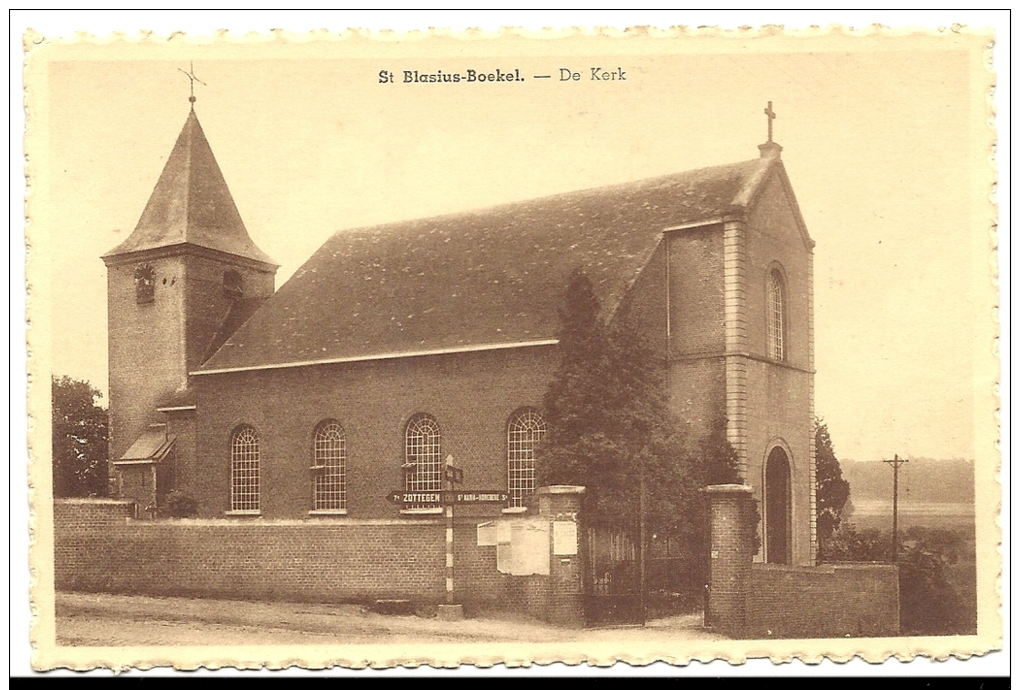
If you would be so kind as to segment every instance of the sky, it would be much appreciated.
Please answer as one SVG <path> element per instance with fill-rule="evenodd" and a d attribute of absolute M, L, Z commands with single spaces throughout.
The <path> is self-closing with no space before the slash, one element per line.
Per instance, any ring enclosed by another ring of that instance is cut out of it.
<path fill-rule="evenodd" d="M 975 435 L 986 425 L 992 314 L 987 112 L 974 87 L 985 80 L 977 55 L 947 41 L 805 41 L 797 45 L 731 39 L 648 49 L 595 38 L 569 50 L 553 40 L 529 44 L 532 57 L 521 57 L 513 45 L 451 39 L 426 53 L 421 41 L 402 44 L 261 45 L 256 56 L 248 45 L 85 47 L 54 52 L 38 65 L 40 78 L 30 85 L 29 125 L 40 129 L 28 159 L 40 173 L 32 179 L 29 282 L 48 281 L 44 299 L 28 309 L 49 309 L 52 373 L 86 379 L 105 392 L 107 375 L 105 269 L 99 256 L 123 241 L 135 226 L 188 112 L 188 79 L 180 72 L 195 60 L 197 113 L 249 233 L 257 245 L 279 263 L 278 287 L 335 231 L 462 210 L 754 158 L 766 134 L 765 102 L 773 101 L 775 136 L 815 248 L 816 413 L 827 422 L 839 457 L 871 461 L 898 455 L 975 458 Z M 379 84 L 379 71 L 464 72 L 468 69 L 554 75 L 552 80 L 510 84 Z M 588 73 L 594 67 L 625 70 L 626 81 L 592 82 Z M 558 82 L 560 68 L 581 73 L 581 81 Z"/>

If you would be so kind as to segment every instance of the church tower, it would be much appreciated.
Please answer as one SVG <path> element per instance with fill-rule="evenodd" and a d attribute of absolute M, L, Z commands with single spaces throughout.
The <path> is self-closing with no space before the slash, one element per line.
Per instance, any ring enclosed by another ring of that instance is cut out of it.
<path fill-rule="evenodd" d="M 174 442 L 160 428 L 163 416 L 157 409 L 187 397 L 188 374 L 202 364 L 273 292 L 277 265 L 253 243 L 243 223 L 192 105 L 190 112 L 134 231 L 124 242 L 103 256 L 108 272 L 108 298 L 110 457 L 114 467 L 158 462 Z M 157 471 L 153 465 L 150 479 L 154 485 Z"/>

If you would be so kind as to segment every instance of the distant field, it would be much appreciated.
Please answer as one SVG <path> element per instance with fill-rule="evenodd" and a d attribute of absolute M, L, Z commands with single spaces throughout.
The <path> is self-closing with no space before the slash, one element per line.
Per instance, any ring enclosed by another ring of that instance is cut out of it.
<path fill-rule="evenodd" d="M 972 534 L 975 526 L 974 506 L 970 504 L 954 503 L 937 503 L 905 502 L 900 504 L 898 512 L 899 529 L 904 530 L 916 526 L 964 531 Z M 892 522 L 892 507 L 890 501 L 862 501 L 854 501 L 852 514 L 848 519 L 860 529 L 870 529 L 891 530 Z"/>

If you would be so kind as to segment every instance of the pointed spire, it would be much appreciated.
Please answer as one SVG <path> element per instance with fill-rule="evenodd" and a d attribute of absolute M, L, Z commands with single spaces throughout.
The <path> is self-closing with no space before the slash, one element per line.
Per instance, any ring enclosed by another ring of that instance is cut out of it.
<path fill-rule="evenodd" d="M 193 108 L 174 146 L 138 223 L 131 235 L 121 244 L 103 257 L 107 258 L 133 252 L 189 244 L 223 252 L 274 265 L 272 259 L 257 247 L 248 234 Z"/>

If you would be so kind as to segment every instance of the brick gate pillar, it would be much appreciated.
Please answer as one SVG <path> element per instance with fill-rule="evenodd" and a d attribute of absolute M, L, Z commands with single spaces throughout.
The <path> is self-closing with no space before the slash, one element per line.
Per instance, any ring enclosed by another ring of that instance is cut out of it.
<path fill-rule="evenodd" d="M 585 490 L 583 486 L 556 485 L 537 488 L 540 516 L 550 521 L 550 555 L 546 620 L 557 625 L 580 628 L 584 626 L 582 564 L 580 545 L 583 541 L 580 533 L 582 525 L 580 519 L 581 503 Z"/>
<path fill-rule="evenodd" d="M 706 624 L 732 637 L 741 637 L 746 630 L 747 620 L 746 602 L 750 579 L 753 554 L 753 540 L 748 524 L 752 507 L 752 487 L 740 484 L 723 484 L 709 486 L 704 489 L 710 503 L 710 590 L 705 614 Z"/>

